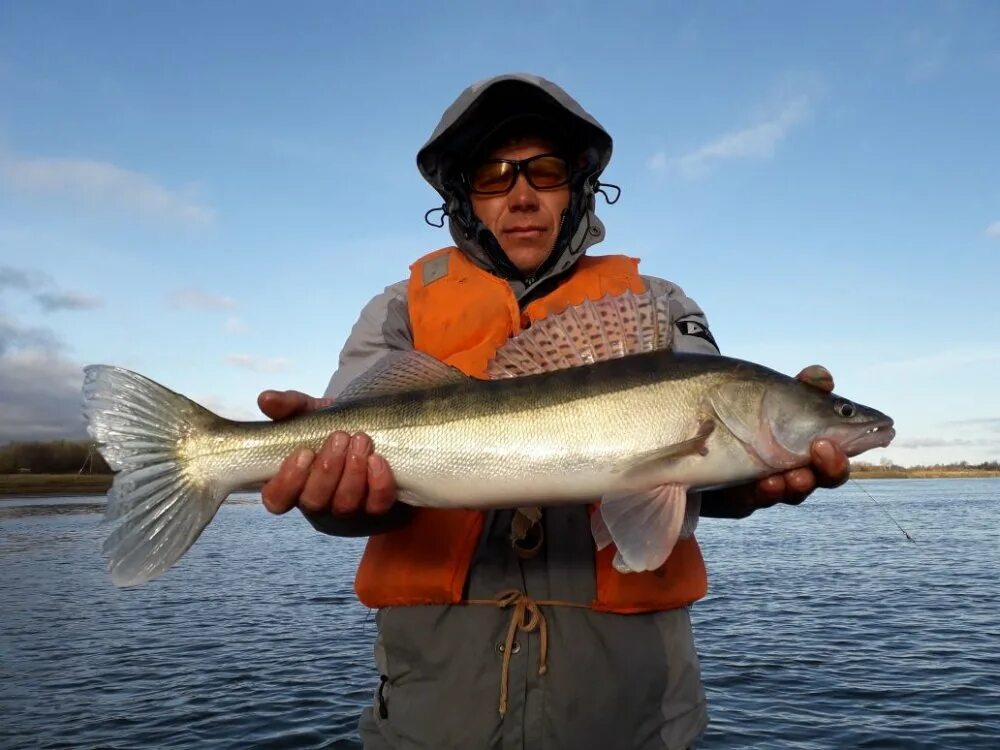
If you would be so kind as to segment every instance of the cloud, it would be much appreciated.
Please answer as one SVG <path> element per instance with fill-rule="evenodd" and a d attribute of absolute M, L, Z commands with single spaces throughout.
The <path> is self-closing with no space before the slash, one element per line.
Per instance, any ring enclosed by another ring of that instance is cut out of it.
<path fill-rule="evenodd" d="M 180 309 L 209 310 L 226 310 L 236 307 L 236 302 L 230 297 L 206 292 L 196 289 L 177 290 L 169 296 L 169 303 L 174 307 Z"/>
<path fill-rule="evenodd" d="M 65 310 L 91 310 L 102 306 L 103 301 L 99 298 L 72 291 L 59 291 L 51 278 L 40 272 L 4 266 L 0 266 L 0 290 L 13 289 L 28 295 L 46 312 Z"/>
<path fill-rule="evenodd" d="M 51 331 L 43 328 L 25 328 L 8 318 L 0 318 L 0 356 L 10 351 L 25 348 L 53 353 L 59 350 L 61 346 Z"/>
<path fill-rule="evenodd" d="M 1000 417 L 979 417 L 960 420 L 948 421 L 943 424 L 947 425 L 973 427 L 984 427 L 990 430 L 1000 431 Z"/>
<path fill-rule="evenodd" d="M 1000 221 L 996 221 L 991 224 L 986 228 L 985 233 L 986 237 L 996 238 L 1000 239 Z"/>
<path fill-rule="evenodd" d="M 56 158 L 42 158 L 30 159 L 0 154 L 0 178 L 14 189 L 25 192 L 61 195 L 107 209 L 125 211 L 145 217 L 192 225 L 209 225 L 216 219 L 214 210 L 199 203 L 184 192 L 168 189 L 147 176 L 107 162 L 84 159 Z"/>
<path fill-rule="evenodd" d="M 667 169 L 670 164 L 670 161 L 664 152 L 657 152 L 647 160 L 647 168 L 654 172 L 661 172 Z"/>
<path fill-rule="evenodd" d="M 0 390 L 0 442 L 15 440 L 76 439 L 87 436 L 80 408 L 80 389 L 82 382 L 82 371 L 79 365 L 62 355 L 61 346 L 52 333 L 46 329 L 20 327 L 15 321 L 4 318 L 0 320 L 0 370 L 3 374 Z"/>
<path fill-rule="evenodd" d="M 38 272 L 24 270 L 6 266 L 0 266 L 0 290 L 7 288 L 30 292 L 32 290 L 48 283 L 48 277 Z"/>
<path fill-rule="evenodd" d="M 285 358 L 261 358 L 245 354 L 230 354 L 225 357 L 225 361 L 232 365 L 257 372 L 272 373 L 280 372 L 288 370 L 291 365 L 290 361 Z"/>
<path fill-rule="evenodd" d="M 47 292 L 35 295 L 36 302 L 47 312 L 62 310 L 89 310 L 101 307 L 103 303 L 100 299 L 74 292 L 51 293 Z"/>
<path fill-rule="evenodd" d="M 959 439 L 929 438 L 915 437 L 917 438 L 906 438 L 894 440 L 892 444 L 893 448 L 908 449 L 934 448 L 951 447 L 987 447 L 987 443 L 981 440 Z"/>
<path fill-rule="evenodd" d="M 663 152 L 657 152 L 647 162 L 647 167 L 654 172 L 668 172 L 687 178 L 697 178 L 706 175 L 721 161 L 737 159 L 767 159 L 773 156 L 777 147 L 791 132 L 794 128 L 806 120 L 811 112 L 808 96 L 798 96 L 784 101 L 771 116 L 755 125 L 725 134 L 690 153 L 670 158 Z"/>
<path fill-rule="evenodd" d="M 247 332 L 248 327 L 244 321 L 240 318 L 235 316 L 230 316 L 225 322 L 223 326 L 225 332 L 230 333 L 239 334 Z"/>

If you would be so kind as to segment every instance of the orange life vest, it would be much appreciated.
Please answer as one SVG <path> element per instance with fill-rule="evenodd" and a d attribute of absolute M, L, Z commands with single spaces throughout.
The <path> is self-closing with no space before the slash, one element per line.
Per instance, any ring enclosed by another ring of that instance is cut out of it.
<path fill-rule="evenodd" d="M 582 257 L 566 280 L 548 294 L 531 302 L 522 311 L 507 282 L 477 267 L 454 246 L 430 253 L 412 265 L 407 297 L 414 347 L 474 377 L 483 377 L 489 361 L 500 346 L 532 322 L 576 304 L 629 290 L 638 293 L 645 291 L 636 259 L 623 256 Z M 484 525 L 484 513 L 473 510 L 416 508 L 412 520 L 401 529 L 369 537 L 356 577 L 355 590 L 360 600 L 369 607 L 462 603 L 468 572 Z M 589 605 L 596 610 L 620 613 L 633 613 L 671 609 L 688 604 L 706 595 L 707 575 L 698 544 L 693 537 L 678 542 L 665 564 L 655 571 L 622 575 L 613 568 L 614 544 L 595 554 L 596 597 Z"/>

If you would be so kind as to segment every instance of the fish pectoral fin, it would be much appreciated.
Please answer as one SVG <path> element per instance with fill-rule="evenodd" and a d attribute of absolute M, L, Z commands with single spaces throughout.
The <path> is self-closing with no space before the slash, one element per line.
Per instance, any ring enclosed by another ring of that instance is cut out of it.
<path fill-rule="evenodd" d="M 597 550 L 601 550 L 613 542 L 610 532 L 603 518 L 600 507 L 598 507 L 591 515 L 590 519 L 592 535 L 594 539 Z"/>
<path fill-rule="evenodd" d="M 672 341 L 673 329 L 670 318 L 668 298 L 647 292 L 639 294 L 628 291 L 619 295 L 608 295 L 596 301 L 586 300 L 535 322 L 527 329 L 508 341 L 498 349 L 486 368 L 489 379 L 510 378 L 555 371 L 619 358 L 638 353 L 668 349 Z"/>
<path fill-rule="evenodd" d="M 338 403 L 364 398 L 389 395 L 423 389 L 441 385 L 465 382 L 471 379 L 462 372 L 425 353 L 415 351 L 392 351 L 382 358 L 367 371 L 355 379 L 336 399 Z"/>
<path fill-rule="evenodd" d="M 714 431 L 716 425 L 714 420 L 706 419 L 699 423 L 696 434 L 692 438 L 673 444 L 635 455 L 619 466 L 617 472 L 629 477 L 639 474 L 646 470 L 661 467 L 664 463 L 688 456 L 697 455 L 708 455 L 707 440 Z"/>
<path fill-rule="evenodd" d="M 680 535 L 685 519 L 687 500 L 687 486 L 682 484 L 665 484 L 643 492 L 606 495 L 591 519 L 592 531 L 599 550 L 611 540 L 617 548 L 614 565 L 620 573 L 656 570 L 665 563 Z"/>

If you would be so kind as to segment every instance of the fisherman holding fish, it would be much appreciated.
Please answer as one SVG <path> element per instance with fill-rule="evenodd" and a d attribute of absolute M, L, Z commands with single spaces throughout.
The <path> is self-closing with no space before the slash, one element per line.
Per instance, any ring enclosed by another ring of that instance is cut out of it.
<path fill-rule="evenodd" d="M 258 404 L 273 421 L 239 423 L 222 417 L 138 373 L 105 364 L 84 367 L 83 406 L 90 432 L 115 474 L 106 505 L 108 570 L 116 586 L 140 586 L 169 570 L 197 540 L 230 493 L 263 482 L 263 504 L 275 514 L 298 507 L 316 528 L 328 534 L 369 536 L 354 582 L 360 602 L 379 611 L 375 654 L 381 682 L 358 727 L 366 748 L 687 748 L 704 729 L 708 716 L 687 608 L 708 590 L 705 565 L 694 533 L 700 516 L 740 517 L 777 502 L 799 503 L 817 486 L 834 487 L 848 478 L 848 457 L 888 444 L 895 435 L 890 417 L 833 393 L 829 372 L 814 366 L 793 377 L 719 353 L 702 310 L 673 283 L 640 274 L 637 258 L 586 254 L 604 235 L 594 198 L 615 189 L 598 181 L 611 156 L 612 138 L 560 87 L 531 75 L 507 75 L 473 85 L 449 108 L 417 159 L 420 172 L 440 194 L 454 244 L 416 259 L 408 279 L 387 288 L 362 310 L 323 399 L 295 392 L 263 392 Z"/>
<path fill-rule="evenodd" d="M 807 464 L 754 481 L 699 493 L 658 490 L 651 498 L 679 531 L 666 562 L 644 572 L 637 552 L 625 560 L 612 544 L 594 545 L 604 525 L 625 524 L 583 504 L 486 510 L 418 508 L 400 501 L 394 471 L 364 431 L 330 435 L 317 450 L 305 448 L 290 454 L 263 489 L 263 504 L 274 514 L 298 507 L 317 529 L 328 534 L 370 536 L 355 584 L 361 601 L 378 609 L 377 667 L 381 676 L 372 706 L 363 712 L 359 728 L 366 748 L 688 748 L 708 724 L 688 607 L 706 592 L 706 572 L 693 531 L 699 516 L 741 518 L 776 503 L 800 503 L 817 487 L 835 487 L 848 479 L 846 452 L 831 439 L 814 440 Z M 672 351 L 718 355 L 704 312 L 674 283 L 640 274 L 637 261 L 624 255 L 592 256 L 586 252 L 604 238 L 605 229 L 595 213 L 595 197 L 615 189 L 598 181 L 612 153 L 612 139 L 593 117 L 557 85 L 532 75 L 506 75 L 473 84 L 448 109 L 416 160 L 421 173 L 445 200 L 441 210 L 454 244 L 415 260 L 409 278 L 388 287 L 364 308 L 345 345 L 324 398 L 269 390 L 259 396 L 260 409 L 276 421 L 335 403 L 360 378 L 396 352 L 421 351 L 479 379 L 502 343 L 570 306 L 621 294 L 652 294 L 670 319 Z M 833 383 L 824 369 L 812 366 L 798 376 L 825 392 Z M 686 448 L 662 459 L 705 450 L 707 436 L 696 422 Z M 659 516 L 641 520 L 658 528 Z"/>

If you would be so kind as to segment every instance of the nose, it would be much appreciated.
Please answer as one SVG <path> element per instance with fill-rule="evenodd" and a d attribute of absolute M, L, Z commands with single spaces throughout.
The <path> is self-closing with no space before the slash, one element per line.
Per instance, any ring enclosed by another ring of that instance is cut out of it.
<path fill-rule="evenodd" d="M 538 206 L 538 198 L 537 193 L 534 188 L 530 185 L 524 175 L 520 174 L 517 178 L 514 185 L 508 194 L 508 205 L 511 211 L 528 211 L 537 210 Z"/>

